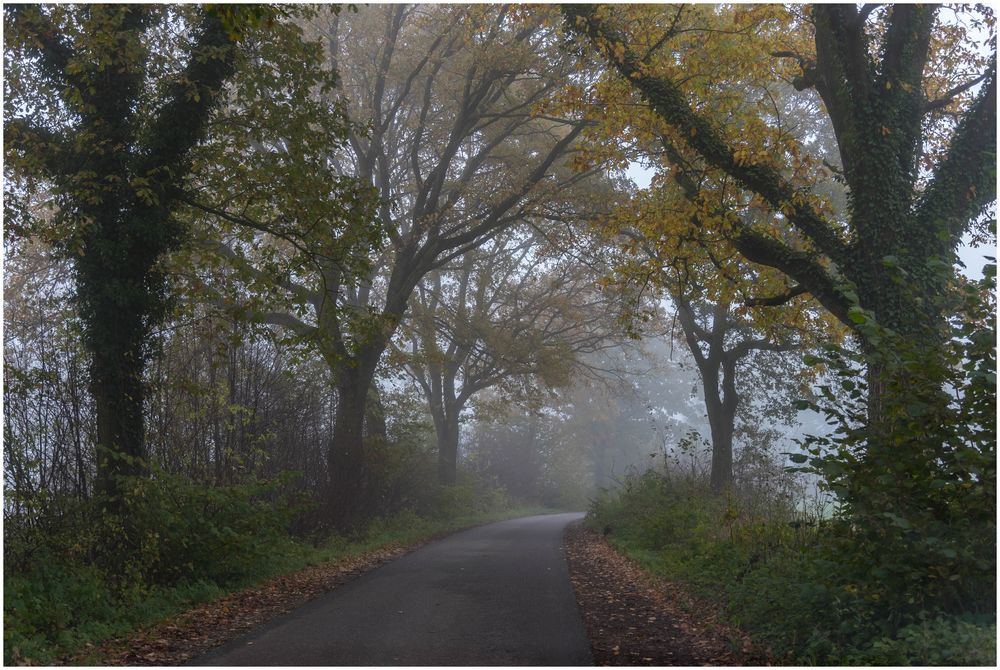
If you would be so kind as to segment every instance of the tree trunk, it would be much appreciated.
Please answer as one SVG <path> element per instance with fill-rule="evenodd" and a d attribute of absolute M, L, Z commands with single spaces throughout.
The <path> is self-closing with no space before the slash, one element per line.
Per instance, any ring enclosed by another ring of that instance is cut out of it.
<path fill-rule="evenodd" d="M 368 392 L 368 399 L 365 411 L 365 418 L 364 435 L 366 438 L 379 440 L 383 441 L 387 440 L 387 428 L 385 410 L 381 398 L 381 394 L 377 384 L 371 383 Z"/>
<path fill-rule="evenodd" d="M 438 475 L 439 483 L 443 485 L 454 485 L 457 480 L 457 456 L 459 437 L 459 431 L 458 412 L 453 412 L 443 417 L 440 423 L 435 421 L 438 445 Z"/>
<path fill-rule="evenodd" d="M 337 407 L 332 438 L 328 456 L 328 491 L 329 517 L 335 528 L 349 530 L 356 528 L 378 511 L 373 494 L 371 473 L 365 450 L 365 439 L 368 432 L 384 437 L 385 427 L 381 404 L 375 391 L 375 407 L 370 411 L 376 368 L 385 346 L 384 340 L 372 341 L 353 361 L 336 369 L 337 389 Z"/>
<path fill-rule="evenodd" d="M 434 376 L 431 383 L 425 390 L 435 429 L 438 454 L 438 483 L 447 486 L 456 484 L 457 479 L 457 456 L 459 436 L 459 418 L 463 403 L 453 395 L 454 380 L 448 384 L 447 373 L 437 368 L 430 373 Z M 452 394 L 449 398 L 446 393 Z"/>
<path fill-rule="evenodd" d="M 712 358 L 707 358 L 702 369 L 702 376 L 704 384 L 705 403 L 711 431 L 712 443 L 710 486 L 713 493 L 720 493 L 732 486 L 733 472 L 733 440 L 736 403 L 728 397 L 723 398 L 720 392 L 719 379 L 720 362 Z M 723 383 L 727 391 L 731 381 L 727 378 Z"/>
<path fill-rule="evenodd" d="M 868 389 L 868 428 L 875 439 L 887 439 L 896 432 L 902 408 L 911 403 L 923 402 L 940 412 L 950 401 L 943 388 L 943 379 L 938 379 L 945 368 L 941 358 L 947 334 L 947 320 L 939 297 L 929 290 L 923 292 L 917 285 L 910 285 L 887 295 L 885 291 L 873 291 L 861 297 L 871 306 L 879 325 L 889 330 L 873 343 L 863 330 L 860 337 L 866 360 L 866 378 Z M 899 277 L 888 277 L 883 281 L 895 285 Z M 943 295 L 947 289 L 942 285 L 937 291 Z"/>
<path fill-rule="evenodd" d="M 731 325 L 729 318 L 729 302 L 721 302 L 712 306 L 712 325 L 710 330 L 699 333 L 691 303 L 679 293 L 675 297 L 683 331 L 702 378 L 705 404 L 712 436 L 712 451 L 710 485 L 713 492 L 721 493 L 732 485 L 733 441 L 735 415 L 739 401 L 735 381 L 737 356 L 725 350 L 725 337 Z M 698 341 L 701 336 L 709 346 L 707 352 L 702 351 Z"/>
<path fill-rule="evenodd" d="M 339 529 L 349 529 L 363 517 L 367 501 L 368 478 L 364 450 L 364 429 L 368 386 L 363 384 L 351 375 L 337 386 L 338 401 L 333 434 L 328 456 L 328 490 L 329 516 L 332 524 Z"/>
<path fill-rule="evenodd" d="M 712 453 L 710 486 L 713 493 L 720 493 L 732 486 L 733 472 L 733 451 L 734 417 L 721 410 L 716 418 L 709 416 L 712 436 Z"/>
<path fill-rule="evenodd" d="M 94 399 L 97 424 L 97 463 L 95 491 L 102 499 L 102 504 L 107 511 L 124 511 L 122 478 L 142 474 L 145 470 L 145 440 L 143 419 L 144 387 L 142 380 L 144 361 L 140 352 L 145 330 L 138 326 L 131 329 L 119 319 L 116 329 L 111 329 L 110 322 L 100 335 L 101 348 L 94 347 L 91 371 L 91 388 Z M 112 330 L 118 330 L 114 337 L 110 334 Z"/>

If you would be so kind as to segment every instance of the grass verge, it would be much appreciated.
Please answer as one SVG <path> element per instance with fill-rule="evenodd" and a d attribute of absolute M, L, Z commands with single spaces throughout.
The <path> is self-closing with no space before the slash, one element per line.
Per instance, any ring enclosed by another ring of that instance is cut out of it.
<path fill-rule="evenodd" d="M 630 480 L 622 489 L 595 501 L 586 523 L 606 535 L 612 547 L 655 575 L 687 585 L 695 595 L 719 604 L 727 620 L 749 633 L 755 642 L 769 649 L 780 663 L 811 665 L 921 665 L 994 666 L 996 657 L 996 612 L 970 605 L 960 612 L 925 606 L 903 610 L 885 605 L 875 582 L 857 580 L 844 568 L 845 556 L 832 550 L 828 530 L 794 520 L 794 510 L 775 508 L 748 513 L 747 504 L 736 497 L 716 497 L 699 487 L 667 480 L 653 472 Z"/>

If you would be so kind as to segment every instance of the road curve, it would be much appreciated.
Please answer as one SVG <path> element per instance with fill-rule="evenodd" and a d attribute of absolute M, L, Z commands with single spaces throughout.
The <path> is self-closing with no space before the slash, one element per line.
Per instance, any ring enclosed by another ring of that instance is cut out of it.
<path fill-rule="evenodd" d="M 355 665 L 592 665 L 587 636 L 579 614 L 562 549 L 562 531 L 569 522 L 582 518 L 583 514 L 560 514 L 520 518 L 471 529 L 437 541 L 387 564 L 189 663 L 195 665 L 280 666 Z"/>

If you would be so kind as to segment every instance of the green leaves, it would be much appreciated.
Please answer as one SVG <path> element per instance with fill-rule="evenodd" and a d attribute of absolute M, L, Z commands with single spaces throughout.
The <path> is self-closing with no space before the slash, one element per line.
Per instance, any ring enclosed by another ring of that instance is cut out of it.
<path fill-rule="evenodd" d="M 246 38 L 249 33 L 259 30 L 272 28 L 276 20 L 288 16 L 289 11 L 279 5 L 269 4 L 223 4 L 205 3 L 205 11 L 218 17 L 231 41 L 238 42 Z"/>
<path fill-rule="evenodd" d="M 848 317 L 851 322 L 857 325 L 865 324 L 869 319 L 868 315 L 866 315 L 865 311 L 858 307 L 853 307 L 848 312 Z"/>
<path fill-rule="evenodd" d="M 985 278 L 974 287 L 960 285 L 951 297 L 961 297 L 961 308 L 952 316 L 953 334 L 938 350 L 928 351 L 926 343 L 909 340 L 883 327 L 867 313 L 861 326 L 868 335 L 869 353 L 831 349 L 823 357 L 843 393 L 834 393 L 830 386 L 822 387 L 818 405 L 835 425 L 834 437 L 808 437 L 803 447 L 814 456 L 808 464 L 841 499 L 840 522 L 830 540 L 857 581 L 878 596 L 878 606 L 906 620 L 924 606 L 959 611 L 978 601 L 980 589 L 993 592 L 996 550 L 990 537 L 995 533 L 996 461 L 996 384 L 987 382 L 996 366 L 993 278 Z M 872 381 L 878 384 L 879 422 L 872 423 L 869 405 Z M 867 580 L 874 569 L 880 576 L 876 584 Z M 867 375 L 859 375 L 859 362 L 867 365 Z M 942 393 L 946 387 L 953 394 L 950 399 Z M 800 456 L 792 459 L 800 464 L 806 460 Z"/>

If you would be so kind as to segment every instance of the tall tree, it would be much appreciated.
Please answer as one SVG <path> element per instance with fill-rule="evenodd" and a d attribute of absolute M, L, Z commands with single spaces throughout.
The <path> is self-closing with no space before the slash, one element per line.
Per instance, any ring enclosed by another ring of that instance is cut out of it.
<path fill-rule="evenodd" d="M 585 372 L 587 356 L 610 346 L 615 328 L 608 297 L 597 288 L 599 274 L 571 259 L 549 256 L 542 237 L 532 230 L 514 229 L 457 259 L 453 266 L 432 272 L 419 287 L 411 306 L 411 321 L 404 329 L 411 344 L 406 366 L 428 400 L 438 438 L 440 483 L 455 483 L 461 413 L 477 393 L 494 387 L 513 400 L 524 400 L 534 380 L 548 387 L 568 384 L 574 373 Z"/>
<path fill-rule="evenodd" d="M 823 325 L 808 317 L 812 311 L 806 300 L 780 306 L 781 314 L 760 316 L 738 303 L 739 292 L 728 282 L 709 284 L 711 277 L 701 276 L 706 270 L 710 274 L 717 269 L 714 265 L 698 268 L 690 249 L 669 261 L 663 256 L 665 250 L 652 244 L 635 231 L 629 231 L 629 241 L 639 241 L 646 257 L 632 258 L 617 264 L 617 281 L 629 283 L 644 275 L 645 282 L 656 286 L 673 305 L 677 329 L 669 336 L 679 335 L 686 344 L 702 382 L 704 405 L 712 442 L 710 488 L 717 493 L 727 490 L 733 483 L 734 439 L 737 434 L 738 422 L 764 391 L 746 384 L 754 369 L 765 368 L 776 381 L 768 391 L 798 389 L 797 375 L 785 368 L 777 354 L 801 349 L 819 333 L 825 333 Z M 786 393 L 777 393 L 767 412 L 767 420 L 780 423 L 780 417 L 788 412 L 776 411 L 783 401 L 788 409 L 793 399 Z"/>
<path fill-rule="evenodd" d="M 12 212 L 15 233 L 32 233 L 43 227 L 73 257 L 77 301 L 90 360 L 90 384 L 97 415 L 97 490 L 110 501 L 119 496 L 118 477 L 141 472 L 145 455 L 143 413 L 145 390 L 142 378 L 149 355 L 149 334 L 164 315 L 165 289 L 156 262 L 180 242 L 184 228 L 175 215 L 183 183 L 190 170 L 190 151 L 201 139 L 218 93 L 235 68 L 233 15 L 193 6 L 182 8 L 129 5 L 62 6 L 14 5 L 5 7 L 5 154 L 13 179 L 5 198 L 17 204 L 43 192 L 51 196 L 52 210 L 46 221 L 31 221 L 28 209 Z M 170 47 L 161 42 L 164 34 L 174 34 L 178 27 L 186 28 L 186 36 Z"/>
<path fill-rule="evenodd" d="M 801 374 L 793 373 L 778 354 L 814 347 L 819 339 L 840 339 L 840 331 L 807 296 L 794 296 L 776 301 L 761 300 L 746 294 L 762 290 L 787 290 L 782 276 L 769 268 L 755 268 L 736 255 L 722 256 L 695 236 L 665 234 L 655 223 L 649 224 L 649 213 L 660 210 L 663 186 L 637 195 L 617 213 L 608 231 L 624 242 L 614 277 L 616 282 L 652 285 L 673 303 L 680 335 L 687 344 L 702 382 L 705 409 L 711 433 L 712 450 L 710 486 L 716 493 L 729 489 L 733 480 L 734 441 L 738 420 L 763 393 L 747 384 L 745 378 L 760 366 L 770 367 L 776 383 L 769 390 L 773 396 L 767 419 L 778 422 L 790 412 L 777 409 L 783 400 L 789 411 L 793 399 L 787 391 L 798 389 Z M 774 394 L 775 387 L 787 392 Z M 637 227 L 646 224 L 646 232 Z M 632 308 L 640 312 L 641 304 Z"/>
<path fill-rule="evenodd" d="M 540 108 L 562 90 L 573 65 L 559 50 L 553 31 L 539 19 L 517 17 L 509 7 L 396 6 L 370 7 L 349 16 L 323 12 L 310 25 L 326 41 L 328 64 L 342 75 L 338 94 L 328 89 L 319 101 L 343 108 L 354 123 L 343 145 L 329 144 L 319 173 L 331 183 L 353 175 L 365 180 L 378 194 L 374 219 L 389 242 L 379 252 L 364 256 L 356 245 L 349 255 L 317 251 L 313 238 L 331 225 L 325 215 L 308 216 L 291 201 L 268 207 L 247 207 L 247 197 L 217 189 L 213 201 L 199 200 L 202 209 L 239 226 L 243 238 L 221 251 L 254 283 L 271 285 L 271 303 L 251 316 L 286 328 L 301 340 L 315 346 L 334 373 L 339 406 L 328 458 L 331 514 L 344 525 L 374 511 L 368 493 L 374 489 L 365 462 L 365 424 L 375 373 L 391 338 L 406 313 L 409 298 L 423 276 L 547 205 L 565 188 L 585 177 L 566 166 L 583 125 L 578 119 L 544 115 Z M 326 191 L 316 180 L 284 183 L 286 194 L 321 201 Z M 247 156 L 286 156 L 284 133 L 247 150 Z M 347 261 L 361 257 L 368 268 L 353 274 Z"/>
<path fill-rule="evenodd" d="M 641 34 L 611 8 L 568 4 L 562 8 L 570 29 L 586 36 L 602 52 L 609 67 L 624 78 L 662 124 L 676 163 L 691 160 L 706 166 L 772 214 L 764 223 L 718 206 L 709 193 L 692 190 L 688 193 L 701 210 L 700 224 L 722 226 L 728 242 L 749 261 L 777 269 L 793 282 L 786 295 L 808 293 L 857 334 L 870 354 L 894 342 L 892 353 L 913 346 L 935 361 L 946 330 L 946 297 L 958 243 L 995 201 L 996 87 L 995 54 L 982 58 L 965 32 L 943 23 L 933 5 L 816 5 L 801 18 L 767 9 L 734 12 L 718 26 L 722 13 L 703 12 L 687 25 L 682 10 L 661 12 L 654 38 L 644 22 Z M 684 71 L 685 57 L 673 58 L 691 40 L 700 40 L 708 53 L 722 40 L 732 49 L 734 35 L 743 35 L 741 52 L 720 53 L 745 79 L 742 90 L 753 88 L 772 73 L 751 63 L 777 58 L 794 61 L 800 71 L 789 76 L 798 91 L 816 90 L 835 131 L 839 156 L 821 156 L 842 176 L 850 192 L 846 220 L 832 219 L 809 190 L 811 171 L 801 157 L 801 143 L 776 131 L 760 132 L 766 116 L 735 113 L 726 129 L 705 103 L 714 96 L 724 96 L 732 81 L 707 82 Z M 886 436 L 892 429 L 892 420 L 884 411 L 883 390 L 906 388 L 906 366 L 894 355 L 869 358 L 869 406 L 873 429 Z M 964 62 L 981 63 L 982 71 L 967 75 Z M 934 116 L 945 108 L 953 114 L 954 124 Z M 933 403 L 945 402 L 939 388 Z M 718 40 L 709 32 L 722 27 Z"/>
<path fill-rule="evenodd" d="M 710 485 L 713 491 L 720 492 L 730 487 L 733 475 L 733 440 L 737 413 L 741 400 L 740 393 L 737 389 L 737 367 L 754 351 L 787 351 L 796 347 L 795 343 L 773 342 L 767 339 L 755 337 L 750 329 L 733 319 L 731 304 L 721 301 L 710 305 L 694 302 L 686 295 L 680 294 L 675 297 L 678 317 L 689 348 L 698 368 L 703 384 L 705 404 L 711 430 L 712 450 Z M 748 336 L 737 336 L 735 342 L 726 343 L 733 338 L 731 334 L 749 330 Z"/>

